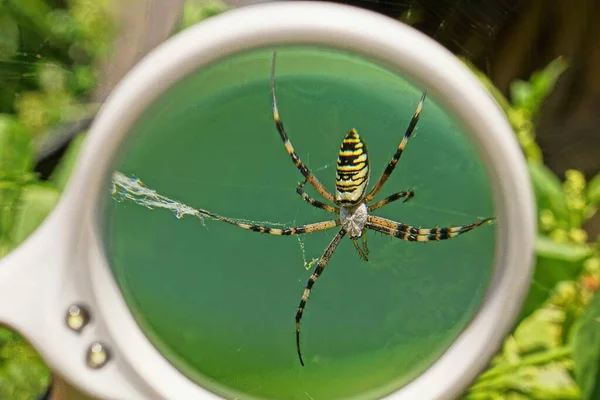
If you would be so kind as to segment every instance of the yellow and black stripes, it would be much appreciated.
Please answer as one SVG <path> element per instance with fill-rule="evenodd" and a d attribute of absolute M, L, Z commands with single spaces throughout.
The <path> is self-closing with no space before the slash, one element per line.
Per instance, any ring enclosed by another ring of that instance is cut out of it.
<path fill-rule="evenodd" d="M 359 135 L 355 129 L 351 129 L 346 135 L 343 140 L 339 150 L 336 168 L 336 203 L 344 205 L 351 205 L 359 203 L 363 198 L 368 183 L 369 175 L 369 165 L 368 154 L 366 144 Z"/>
<path fill-rule="evenodd" d="M 280 236 L 286 236 L 310 233 L 330 229 L 340 225 L 341 223 L 339 219 L 303 225 L 297 227 L 283 228 L 275 228 L 240 222 L 202 209 L 196 210 L 201 214 L 210 218 L 224 222 L 250 231 Z"/>
<path fill-rule="evenodd" d="M 276 52 L 273 52 L 271 71 L 270 82 L 273 110 L 273 117 L 276 127 L 283 142 L 286 150 L 290 156 L 295 166 L 311 185 L 325 198 L 329 201 L 334 202 L 334 197 L 325 188 L 316 177 L 312 174 L 308 168 L 300 159 L 292 145 L 286 133 L 282 122 L 279 115 L 276 96 L 275 77 Z"/>
<path fill-rule="evenodd" d="M 423 93 L 414 114 L 405 133 L 403 138 L 400 143 L 395 154 L 386 167 L 382 175 L 377 183 L 365 198 L 365 202 L 369 202 L 373 199 L 383 186 L 393 171 L 404 150 L 404 149 L 414 130 L 418 122 L 420 115 L 426 96 L 426 92 Z"/>
<path fill-rule="evenodd" d="M 344 229 L 341 229 L 328 246 L 321 257 L 315 270 L 309 279 L 304 290 L 295 318 L 296 330 L 296 341 L 298 357 L 302 366 L 304 366 L 300 346 L 300 323 L 306 303 L 310 295 L 310 293 L 314 284 L 324 270 L 328 262 L 339 243 L 346 233 Z"/>
<path fill-rule="evenodd" d="M 404 203 L 408 201 L 414 197 L 414 191 L 401 191 L 403 192 L 398 192 L 391 195 L 369 206 L 368 209 L 370 211 L 380 208 L 392 202 L 405 197 Z"/>
<path fill-rule="evenodd" d="M 338 207 L 329 205 L 321 202 L 312 198 L 307 194 L 306 194 L 304 190 L 304 186 L 308 180 L 304 180 L 304 181 L 299 183 L 296 189 L 297 194 L 301 196 L 306 202 L 315 207 L 321 209 L 330 213 L 338 215 L 340 211 Z"/>
<path fill-rule="evenodd" d="M 486 223 L 491 223 L 495 218 L 488 218 L 469 224 L 461 226 L 452 227 L 418 228 L 393 221 L 380 217 L 370 215 L 367 218 L 366 228 L 373 230 L 408 241 L 415 241 L 419 242 L 436 241 L 450 239 L 473 229 Z"/>

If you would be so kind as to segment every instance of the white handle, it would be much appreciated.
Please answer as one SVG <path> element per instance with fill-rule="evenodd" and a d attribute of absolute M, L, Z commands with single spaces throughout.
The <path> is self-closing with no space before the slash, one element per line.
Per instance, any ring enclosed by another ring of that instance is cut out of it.
<path fill-rule="evenodd" d="M 69 209 L 64 197 L 58 207 L 26 241 L 0 261 L 0 323 L 16 330 L 26 338 L 56 372 L 65 377 L 77 377 L 77 382 L 73 382 L 79 390 L 98 398 L 109 399 L 145 399 L 154 397 L 141 391 L 145 385 L 132 385 L 139 377 L 128 365 L 122 362 L 109 339 L 102 318 L 97 317 L 96 306 L 89 285 L 89 280 L 83 277 L 88 250 L 85 231 L 86 221 L 73 221 L 73 213 L 64 212 L 60 209 Z M 81 305 L 91 314 L 90 323 L 78 332 L 67 325 L 67 315 L 71 305 Z M 93 345 L 98 342 L 104 344 L 109 356 L 108 362 L 100 368 L 90 368 L 87 357 Z"/>

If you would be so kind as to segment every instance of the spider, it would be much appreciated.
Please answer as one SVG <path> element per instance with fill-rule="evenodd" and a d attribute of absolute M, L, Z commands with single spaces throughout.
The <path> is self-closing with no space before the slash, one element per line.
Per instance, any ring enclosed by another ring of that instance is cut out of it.
<path fill-rule="evenodd" d="M 273 117 L 276 128 L 293 163 L 305 179 L 297 185 L 296 192 L 304 200 L 312 206 L 338 216 L 335 219 L 288 228 L 276 228 L 244 223 L 202 209 L 198 211 L 211 218 L 248 230 L 260 233 L 282 236 L 305 234 L 334 228 L 341 227 L 318 260 L 317 266 L 305 286 L 295 318 L 296 348 L 300 364 L 304 366 L 300 345 L 300 323 L 308 299 L 313 286 L 324 270 L 338 245 L 344 236 L 348 235 L 359 255 L 364 261 L 368 261 L 369 251 L 366 238 L 366 230 L 370 229 L 406 241 L 417 242 L 438 241 L 452 238 L 474 229 L 486 223 L 491 223 L 495 218 L 487 218 L 466 225 L 451 227 L 419 228 L 370 214 L 371 212 L 399 199 L 410 200 L 414 195 L 413 190 L 394 193 L 379 201 L 371 203 L 393 172 L 418 121 L 427 93 L 423 93 L 405 133 L 392 158 L 374 187 L 367 192 L 370 173 L 368 154 L 365 141 L 354 128 L 349 130 L 342 141 L 336 165 L 335 196 L 328 192 L 318 179 L 300 159 L 288 137 L 279 114 L 276 95 L 275 80 L 276 52 L 272 56 L 270 79 Z M 308 181 L 331 205 L 312 198 L 303 189 Z"/>

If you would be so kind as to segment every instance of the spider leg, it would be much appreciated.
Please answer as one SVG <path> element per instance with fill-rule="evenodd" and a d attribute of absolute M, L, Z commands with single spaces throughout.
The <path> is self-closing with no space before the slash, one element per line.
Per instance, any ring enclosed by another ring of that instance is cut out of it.
<path fill-rule="evenodd" d="M 368 261 L 368 249 L 361 247 L 358 241 L 358 239 L 352 239 L 352 242 L 359 255 L 364 261 Z M 365 243 L 364 240 L 363 243 Z"/>
<path fill-rule="evenodd" d="M 325 198 L 330 202 L 334 202 L 334 197 L 325 188 L 300 159 L 292 145 L 286 133 L 278 111 L 276 95 L 275 78 L 276 52 L 273 52 L 271 73 L 270 78 L 270 84 L 272 97 L 273 111 L 273 118 L 277 129 L 287 151 L 296 167 L 313 187 Z"/>
<path fill-rule="evenodd" d="M 230 218 L 219 215 L 203 209 L 198 209 L 199 214 L 206 216 L 210 218 L 230 224 L 246 230 L 274 235 L 283 236 L 294 235 L 308 233 L 330 229 L 340 225 L 341 223 L 339 219 L 308 224 L 295 227 L 283 228 L 276 228 L 240 222 Z"/>
<path fill-rule="evenodd" d="M 313 286 L 316 281 L 322 273 L 332 255 L 339 243 L 346 233 L 344 229 L 341 229 L 330 243 L 319 260 L 317 267 L 309 279 L 305 288 L 295 317 L 296 333 L 296 343 L 298 356 L 302 366 L 304 366 L 300 346 L 300 323 L 306 303 L 308 299 Z"/>
<path fill-rule="evenodd" d="M 299 183 L 296 189 L 297 194 L 301 196 L 306 202 L 315 207 L 334 214 L 339 214 L 340 211 L 338 207 L 332 206 L 313 199 L 307 194 L 306 194 L 304 190 L 304 186 L 308 180 L 305 179 L 304 181 Z"/>
<path fill-rule="evenodd" d="M 362 239 L 363 243 L 363 247 L 364 251 L 367 256 L 367 258 L 370 252 L 367 245 L 367 233 L 366 229 L 364 230 L 363 231 Z"/>
<path fill-rule="evenodd" d="M 408 241 L 412 241 L 425 242 L 433 240 L 438 241 L 452 238 L 476 228 L 486 223 L 491 223 L 495 218 L 488 218 L 469 224 L 455 227 L 417 228 L 380 217 L 374 216 L 368 216 L 366 226 L 367 228 L 395 237 Z"/>
<path fill-rule="evenodd" d="M 406 145 L 411 136 L 414 129 L 418 122 L 419 118 L 426 96 L 426 92 L 423 93 L 414 114 L 405 133 L 403 138 L 400 143 L 395 154 L 386 167 L 382 175 L 376 185 L 366 197 L 364 202 L 370 202 L 380 190 L 389 177 L 392 173 L 398 161 L 401 156 Z"/>
<path fill-rule="evenodd" d="M 404 203 L 408 201 L 413 198 L 415 193 L 411 190 L 412 191 L 404 191 L 395 193 L 369 206 L 367 210 L 372 211 L 378 209 L 384 206 L 401 198 L 405 198 Z"/>

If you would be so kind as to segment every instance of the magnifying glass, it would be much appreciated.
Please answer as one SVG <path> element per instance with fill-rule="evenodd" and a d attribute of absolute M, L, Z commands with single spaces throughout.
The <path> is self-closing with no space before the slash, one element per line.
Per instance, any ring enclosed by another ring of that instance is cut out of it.
<path fill-rule="evenodd" d="M 421 399 L 456 398 L 488 362 L 515 319 L 530 279 L 534 229 L 533 202 L 523 158 L 501 111 L 468 71 L 452 55 L 425 36 L 391 19 L 346 6 L 304 2 L 252 6 L 220 15 L 178 35 L 147 56 L 115 89 L 94 123 L 73 177 L 57 208 L 32 236 L 0 265 L 0 320 L 22 332 L 56 371 L 84 391 L 100 398 L 368 398 Z"/>

